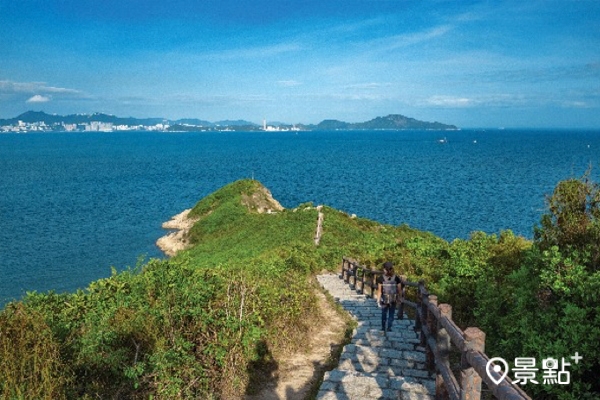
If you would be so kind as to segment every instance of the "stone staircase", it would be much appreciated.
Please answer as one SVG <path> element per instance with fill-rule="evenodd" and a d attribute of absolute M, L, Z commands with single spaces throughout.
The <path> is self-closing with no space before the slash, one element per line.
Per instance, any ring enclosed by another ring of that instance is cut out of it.
<path fill-rule="evenodd" d="M 368 399 L 395 400 L 433 400 L 435 396 L 435 379 L 425 368 L 425 349 L 419 346 L 419 339 L 414 329 L 414 321 L 405 317 L 401 320 L 396 319 L 391 332 L 382 332 L 381 327 L 381 311 L 374 300 L 358 294 L 336 274 L 317 275 L 319 282 L 345 310 L 349 312 L 358 323 L 350 343 L 343 348 L 338 367 L 331 371 L 325 373 L 323 382 L 317 396 L 317 400 L 364 400 Z"/>

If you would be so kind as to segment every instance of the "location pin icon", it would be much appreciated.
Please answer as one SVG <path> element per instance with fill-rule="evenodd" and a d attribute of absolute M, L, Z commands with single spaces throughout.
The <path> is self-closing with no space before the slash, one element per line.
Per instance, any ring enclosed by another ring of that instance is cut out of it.
<path fill-rule="evenodd" d="M 496 357 L 489 360 L 486 365 L 486 371 L 489 378 L 497 385 L 501 383 L 506 377 L 508 373 L 509 369 L 508 363 L 504 359 L 500 357 Z M 494 365 L 493 368 L 491 364 L 495 362 L 500 363 L 504 366 L 504 370 L 503 374 L 500 374 L 503 368 L 499 365 Z M 497 374 L 500 378 L 495 378 Z"/>

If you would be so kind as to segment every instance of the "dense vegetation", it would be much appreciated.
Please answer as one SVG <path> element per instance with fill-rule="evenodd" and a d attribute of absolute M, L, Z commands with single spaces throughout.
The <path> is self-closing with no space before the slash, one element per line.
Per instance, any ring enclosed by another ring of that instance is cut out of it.
<path fill-rule="evenodd" d="M 468 240 L 457 239 L 449 243 L 433 235 L 406 227 L 383 225 L 325 207 L 324 234 L 318 248 L 313 243 L 317 213 L 310 203 L 272 214 L 255 212 L 268 197 L 259 182 L 247 180 L 232 183 L 197 203 L 191 214 L 200 219 L 189 233 L 193 247 L 168 260 L 155 260 L 92 283 L 87 289 L 68 294 L 30 293 L 22 301 L 9 304 L 0 315 L 0 399 L 23 398 L 234 398 L 250 390 L 262 372 L 287 353 L 306 345 L 308 327 L 320 318 L 315 313 L 315 295 L 311 275 L 324 269 L 337 270 L 342 256 L 347 254 L 372 267 L 390 259 L 395 262 L 400 272 L 414 279 L 425 279 L 441 301 L 453 304 L 455 319 L 463 326 L 479 326 L 487 333 L 486 353 L 508 359 L 518 357 L 567 358 L 577 352 L 584 357 L 583 362 L 570 366 L 572 385 L 528 385 L 526 390 L 538 398 L 582 399 L 599 397 L 600 387 L 594 375 L 600 366 L 600 323 L 598 300 L 600 289 L 600 189 L 586 178 L 561 181 L 548 201 L 549 209 L 536 229 L 533 243 L 506 231 L 494 236 L 475 231 Z"/>
<path fill-rule="evenodd" d="M 600 186 L 590 181 L 587 174 L 583 178 L 560 181 L 547 201 L 548 209 L 534 230 L 534 240 L 529 242 L 506 231 L 497 236 L 474 232 L 468 240 L 455 240 L 447 245 L 427 243 L 411 244 L 414 272 L 428 280 L 430 291 L 438 294 L 442 301 L 453 305 L 453 315 L 463 328 L 476 325 L 486 332 L 486 353 L 492 357 L 497 356 L 506 359 L 513 368 L 515 357 L 534 357 L 537 362 L 539 384 L 530 383 L 524 388 L 536 399 L 600 399 L 600 383 L 597 372 L 600 368 L 600 252 Z M 542 359 L 553 358 L 571 364 L 564 369 L 570 372 L 570 385 L 544 384 Z M 571 357 L 577 353 L 584 359 L 577 364 Z"/>

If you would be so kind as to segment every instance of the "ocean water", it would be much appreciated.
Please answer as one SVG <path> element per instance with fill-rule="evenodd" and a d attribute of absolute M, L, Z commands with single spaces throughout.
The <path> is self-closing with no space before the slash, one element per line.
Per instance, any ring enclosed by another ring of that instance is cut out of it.
<path fill-rule="evenodd" d="M 475 229 L 495 234 L 507 228 L 530 239 L 545 207 L 544 199 L 561 179 L 581 176 L 592 164 L 592 178 L 600 182 L 600 131 L 463 130 L 450 132 L 421 131 L 289 132 L 158 133 L 154 132 L 0 134 L 0 306 L 10 299 L 20 298 L 26 291 L 71 291 L 84 287 L 93 280 L 110 275 L 111 266 L 121 269 L 136 265 L 139 259 L 163 256 L 154 243 L 165 232 L 160 225 L 174 214 L 192 206 L 206 195 L 234 180 L 252 177 L 262 182 L 286 208 L 308 201 L 327 205 L 360 216 L 395 225 L 406 223 L 415 228 L 430 231 L 448 240 L 468 237 Z"/>

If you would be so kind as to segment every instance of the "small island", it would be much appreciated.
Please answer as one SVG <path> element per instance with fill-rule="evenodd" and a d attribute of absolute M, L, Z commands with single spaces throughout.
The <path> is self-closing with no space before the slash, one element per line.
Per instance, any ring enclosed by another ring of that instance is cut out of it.
<path fill-rule="evenodd" d="M 458 130 L 458 126 L 445 124 L 438 122 L 427 122 L 408 117 L 398 114 L 393 114 L 383 117 L 378 117 L 366 122 L 356 123 L 351 123 L 335 120 L 325 120 L 313 127 L 313 130 Z"/>

